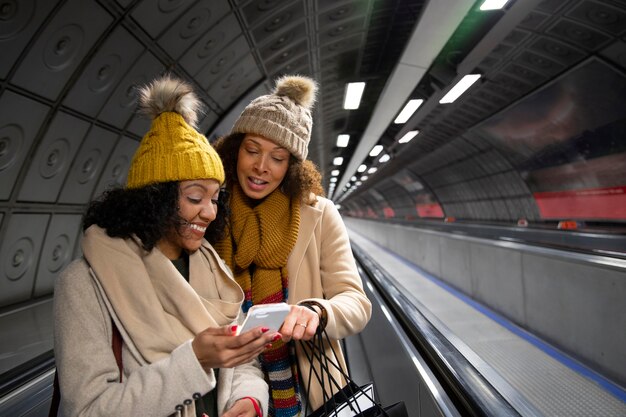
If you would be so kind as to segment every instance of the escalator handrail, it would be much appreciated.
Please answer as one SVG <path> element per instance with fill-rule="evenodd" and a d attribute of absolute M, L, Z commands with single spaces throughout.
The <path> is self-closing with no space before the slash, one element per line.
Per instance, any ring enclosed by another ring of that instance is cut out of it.
<path fill-rule="evenodd" d="M 355 256 L 370 277 L 370 281 L 379 291 L 394 314 L 402 324 L 409 337 L 431 366 L 431 368 L 440 378 L 439 382 L 446 388 L 451 399 L 460 407 L 463 415 L 482 416 L 500 416 L 507 417 L 520 416 L 519 408 L 525 408 L 525 415 L 535 415 L 540 414 L 524 400 L 516 401 L 515 409 L 470 362 L 454 345 L 450 340 L 441 333 L 419 309 L 415 304 L 415 300 L 410 300 L 397 288 L 394 279 L 356 244 L 352 242 L 352 248 Z"/>
<path fill-rule="evenodd" d="M 23 385 L 33 380 L 49 371 L 55 367 L 54 353 L 53 350 L 49 350 L 24 363 L 17 366 L 4 373 L 0 374 L 0 398 L 4 397 L 11 392 Z"/>

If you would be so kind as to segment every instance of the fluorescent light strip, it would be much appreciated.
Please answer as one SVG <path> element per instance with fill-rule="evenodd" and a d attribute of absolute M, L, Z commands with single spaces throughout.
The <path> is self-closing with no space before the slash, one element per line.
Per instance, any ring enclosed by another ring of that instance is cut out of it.
<path fill-rule="evenodd" d="M 509 0 L 485 0 L 481 6 L 480 5 L 480 10 L 497 10 L 501 9 L 505 6 L 508 1 Z"/>
<path fill-rule="evenodd" d="M 407 132 L 404 136 L 397 141 L 400 143 L 406 143 L 408 142 L 418 134 L 420 132 L 417 130 L 414 130 Z"/>
<path fill-rule="evenodd" d="M 412 99 L 407 102 L 403 109 L 393 122 L 396 124 L 401 124 L 406 122 L 421 105 L 424 100 L 422 99 Z"/>
<path fill-rule="evenodd" d="M 347 146 L 349 142 L 350 135 L 346 134 L 340 134 L 339 136 L 338 134 L 336 145 L 338 147 L 347 147 Z"/>
<path fill-rule="evenodd" d="M 468 74 L 463 77 L 439 102 L 441 104 L 452 103 L 479 79 L 481 78 L 482 74 Z"/>
<path fill-rule="evenodd" d="M 383 150 L 383 146 L 381 145 L 377 145 L 373 147 L 369 154 L 370 156 L 374 157 L 378 155 Z"/>
<path fill-rule="evenodd" d="M 348 83 L 346 87 L 343 107 L 350 110 L 354 109 L 358 109 L 360 104 L 361 99 L 365 86 L 365 82 L 356 82 L 354 83 Z"/>

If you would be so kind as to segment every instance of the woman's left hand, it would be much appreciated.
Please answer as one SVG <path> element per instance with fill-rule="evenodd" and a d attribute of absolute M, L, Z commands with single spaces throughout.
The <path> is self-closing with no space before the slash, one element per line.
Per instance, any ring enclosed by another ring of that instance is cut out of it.
<path fill-rule="evenodd" d="M 231 408 L 224 413 L 221 417 L 256 417 L 257 415 L 256 411 L 253 405 L 252 401 L 246 398 L 242 398 L 235 402 Z"/>
<path fill-rule="evenodd" d="M 292 339 L 297 340 L 311 340 L 315 334 L 319 323 L 319 317 L 316 312 L 306 307 L 297 305 L 291 305 L 289 313 L 285 319 L 280 331 L 283 341 L 287 342 Z"/>

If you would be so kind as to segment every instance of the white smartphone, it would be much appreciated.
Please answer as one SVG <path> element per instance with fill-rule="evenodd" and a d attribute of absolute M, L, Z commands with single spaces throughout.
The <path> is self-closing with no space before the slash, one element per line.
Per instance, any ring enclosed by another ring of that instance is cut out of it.
<path fill-rule="evenodd" d="M 285 303 L 272 303 L 268 304 L 262 304 L 253 306 L 249 309 L 246 317 L 242 325 L 238 327 L 237 334 L 239 334 L 258 326 L 268 327 L 272 331 L 279 330 L 290 310 L 289 305 Z"/>

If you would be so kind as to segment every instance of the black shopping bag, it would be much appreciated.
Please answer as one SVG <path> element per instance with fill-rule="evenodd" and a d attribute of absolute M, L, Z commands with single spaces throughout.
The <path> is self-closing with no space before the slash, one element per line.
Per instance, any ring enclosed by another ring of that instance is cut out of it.
<path fill-rule="evenodd" d="M 304 390 L 308 394 L 313 374 L 322 387 L 324 394 L 324 404 L 316 410 L 306 416 L 308 417 L 374 417 L 378 416 L 393 417 L 409 417 L 404 402 L 399 402 L 386 407 L 374 400 L 374 384 L 370 383 L 360 386 L 353 381 L 346 371 L 342 369 L 336 353 L 333 349 L 326 331 L 319 329 L 313 340 L 309 342 L 299 342 L 304 345 L 302 350 L 306 356 L 310 366 L 309 379 Z M 337 369 L 348 383 L 343 387 L 327 372 L 332 368 Z M 328 356 L 324 349 L 324 341 L 331 347 L 332 357 Z M 315 361 L 319 361 L 319 373 L 313 365 Z M 333 395 L 328 395 L 324 386 L 328 386 Z"/>
<path fill-rule="evenodd" d="M 363 417 L 375 417 L 379 416 L 392 417 L 408 417 L 408 413 L 404 402 L 400 401 L 388 406 L 376 406 L 366 410 L 356 416 Z"/>

